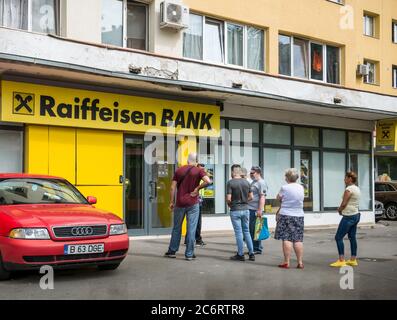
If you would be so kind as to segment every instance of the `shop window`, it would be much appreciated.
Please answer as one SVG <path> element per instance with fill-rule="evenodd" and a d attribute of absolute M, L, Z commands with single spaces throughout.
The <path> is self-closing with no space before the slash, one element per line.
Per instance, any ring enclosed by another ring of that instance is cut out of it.
<path fill-rule="evenodd" d="M 337 130 L 324 129 L 322 130 L 323 142 L 323 147 L 327 148 L 346 149 L 346 135 L 345 131 Z"/>
<path fill-rule="evenodd" d="M 264 125 L 263 138 L 263 142 L 269 144 L 291 145 L 291 128 L 290 126 L 265 123 Z"/>
<path fill-rule="evenodd" d="M 264 179 L 268 187 L 268 190 L 266 200 L 266 211 L 269 213 L 276 213 L 279 207 L 279 202 L 276 198 L 282 186 L 282 185 L 286 184 L 285 179 L 285 170 L 291 167 L 291 151 L 287 149 L 263 148 L 263 169 Z"/>
<path fill-rule="evenodd" d="M 371 136 L 369 133 L 357 132 L 349 132 L 349 149 L 354 150 L 361 150 L 366 151 L 370 150 L 371 144 Z"/>
<path fill-rule="evenodd" d="M 119 0 L 102 0 L 102 43 L 106 44 L 143 50 L 147 50 L 147 39 L 148 9 L 147 5 L 135 1 Z M 124 17 L 123 12 L 127 12 Z"/>
<path fill-rule="evenodd" d="M 301 127 L 294 127 L 294 144 L 297 146 L 318 147 L 319 145 L 319 131 L 317 128 Z"/>
<path fill-rule="evenodd" d="M 391 180 L 397 180 L 397 158 L 393 157 L 377 157 L 376 159 L 377 165 L 377 169 L 378 181 L 382 181 L 383 177 L 387 177 Z"/>
<path fill-rule="evenodd" d="M 190 14 L 189 19 L 189 25 L 188 29 L 184 31 L 183 38 L 184 36 L 183 43 L 183 56 L 189 58 L 200 60 L 204 59 L 203 58 L 203 17 L 199 15 L 194 14 Z"/>
<path fill-rule="evenodd" d="M 358 178 L 357 184 L 361 191 L 360 202 L 359 206 L 360 210 L 369 210 L 371 207 L 370 179 L 370 154 L 350 154 L 349 159 L 349 170 L 354 172 L 357 174 Z"/>
<path fill-rule="evenodd" d="M 315 80 L 329 83 L 338 84 L 340 83 L 340 48 L 328 45 L 320 44 L 290 36 L 283 35 L 279 34 L 279 74 L 301 78 Z"/>
<path fill-rule="evenodd" d="M 320 182 L 319 159 L 319 152 L 315 151 L 295 150 L 294 155 L 294 167 L 299 170 L 299 179 L 297 182 L 301 184 L 304 188 L 304 211 L 320 211 Z"/>
<path fill-rule="evenodd" d="M 364 83 L 371 84 L 376 84 L 377 80 L 377 71 L 376 64 L 377 63 L 366 60 L 364 60 L 364 64 L 368 65 L 369 71 L 368 75 L 365 75 L 363 79 L 364 81 Z"/>
<path fill-rule="evenodd" d="M 264 31 L 253 27 L 232 23 L 228 23 L 192 13 L 190 13 L 189 27 L 184 31 L 183 44 L 183 56 L 189 58 L 222 64 L 225 63 L 255 70 L 264 70 Z"/>
<path fill-rule="evenodd" d="M 0 127 L 0 148 L 1 152 L 0 163 L 0 172 L 22 172 L 23 156 L 23 135 L 22 131 L 6 130 L 2 130 Z"/>
<path fill-rule="evenodd" d="M 397 88 L 397 66 L 393 66 L 392 71 L 392 80 L 393 88 Z"/>
<path fill-rule="evenodd" d="M 325 210 L 334 210 L 340 205 L 342 197 L 345 187 L 344 181 L 346 164 L 346 158 L 345 153 L 327 152 L 323 152 L 323 179 L 322 183 L 323 189 L 324 201 L 323 205 Z"/>
<path fill-rule="evenodd" d="M 0 0 L 0 26 L 43 33 L 55 34 L 59 34 L 59 0 Z"/>
<path fill-rule="evenodd" d="M 234 145 L 233 144 L 230 148 L 230 163 L 228 167 L 228 172 L 226 173 L 229 177 L 230 175 L 230 171 L 231 165 L 235 164 L 239 164 L 249 172 L 252 166 L 256 166 L 260 165 L 259 158 L 259 148 L 255 147 L 246 147 Z M 249 178 L 248 174 L 246 178 Z"/>
<path fill-rule="evenodd" d="M 234 142 L 241 142 L 250 141 L 250 140 L 254 143 L 260 142 L 259 141 L 259 125 L 257 122 L 253 122 L 237 121 L 233 120 L 229 121 L 229 128 L 231 136 L 231 140 Z"/>

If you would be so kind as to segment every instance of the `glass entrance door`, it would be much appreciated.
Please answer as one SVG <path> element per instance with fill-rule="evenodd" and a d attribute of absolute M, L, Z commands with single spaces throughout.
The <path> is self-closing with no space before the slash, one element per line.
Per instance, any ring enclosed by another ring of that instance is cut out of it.
<path fill-rule="evenodd" d="M 171 182 L 174 171 L 174 165 L 167 163 L 167 154 L 160 148 L 155 149 L 153 156 L 152 161 L 145 161 L 145 148 L 149 145 L 144 140 L 142 136 L 129 136 L 125 138 L 124 147 L 124 210 L 125 221 L 131 235 L 148 235 L 167 234 L 171 232 L 172 224 L 172 213 L 169 209 L 169 194 Z"/>
<path fill-rule="evenodd" d="M 153 157 L 151 163 L 146 163 L 146 172 L 145 179 L 147 182 L 147 196 L 146 200 L 149 222 L 149 234 L 167 234 L 171 233 L 172 225 L 172 213 L 169 208 L 170 191 L 171 183 L 174 172 L 174 165 L 169 163 L 168 162 L 168 157 L 166 144 L 162 145 L 164 146 L 158 145 L 151 156 Z"/>

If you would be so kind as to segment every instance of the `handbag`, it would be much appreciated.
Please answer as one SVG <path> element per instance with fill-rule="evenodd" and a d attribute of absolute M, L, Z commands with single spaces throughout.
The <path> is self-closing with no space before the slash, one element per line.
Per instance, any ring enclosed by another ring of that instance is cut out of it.
<path fill-rule="evenodd" d="M 270 237 L 270 233 L 268 227 L 268 222 L 267 217 L 258 217 L 256 218 L 255 227 L 254 240 L 259 241 L 268 239 Z"/>

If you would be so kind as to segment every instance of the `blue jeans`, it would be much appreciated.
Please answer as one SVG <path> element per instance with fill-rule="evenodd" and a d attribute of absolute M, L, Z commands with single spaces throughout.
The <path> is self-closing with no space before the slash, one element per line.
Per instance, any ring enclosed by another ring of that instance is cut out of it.
<path fill-rule="evenodd" d="M 174 214 L 174 223 L 169 247 L 169 251 L 174 253 L 178 251 L 181 239 L 182 227 L 183 220 L 186 213 L 187 224 L 186 245 L 185 257 L 192 257 L 194 253 L 195 235 L 198 220 L 199 216 L 199 204 L 196 204 L 190 207 L 184 208 L 175 207 L 173 212 Z"/>
<path fill-rule="evenodd" d="M 252 238 L 254 251 L 256 251 L 262 253 L 263 248 L 262 243 L 262 242 L 257 240 L 253 240 L 254 238 L 255 229 L 256 217 L 256 210 L 251 210 L 250 208 L 249 213 L 250 211 L 249 224 L 249 229 L 251 237 Z"/>
<path fill-rule="evenodd" d="M 351 255 L 356 257 L 357 253 L 357 245 L 356 236 L 357 226 L 360 220 L 360 213 L 352 216 L 344 216 L 340 222 L 338 229 L 336 233 L 335 238 L 337 245 L 339 255 L 344 255 L 344 246 L 343 239 L 347 233 L 350 241 L 351 249 Z"/>
<path fill-rule="evenodd" d="M 231 211 L 230 216 L 233 227 L 235 233 L 236 241 L 238 249 L 238 253 L 240 256 L 244 255 L 244 245 L 243 234 L 250 254 L 253 254 L 253 245 L 251 237 L 249 231 L 249 210 L 243 210 L 241 211 Z"/>

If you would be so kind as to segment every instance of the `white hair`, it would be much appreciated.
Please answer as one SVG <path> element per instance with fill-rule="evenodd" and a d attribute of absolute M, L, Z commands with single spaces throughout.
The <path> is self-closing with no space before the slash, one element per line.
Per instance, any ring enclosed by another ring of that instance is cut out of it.
<path fill-rule="evenodd" d="M 197 161 L 197 154 L 195 153 L 189 153 L 187 161 L 190 164 L 195 164 Z"/>
<path fill-rule="evenodd" d="M 297 169 L 295 168 L 290 168 L 285 171 L 285 176 L 288 181 L 292 183 L 297 181 L 299 177 L 299 174 Z"/>

